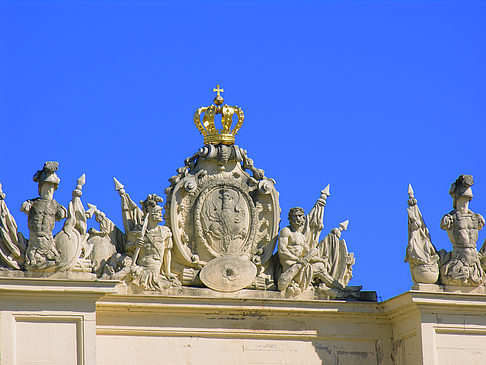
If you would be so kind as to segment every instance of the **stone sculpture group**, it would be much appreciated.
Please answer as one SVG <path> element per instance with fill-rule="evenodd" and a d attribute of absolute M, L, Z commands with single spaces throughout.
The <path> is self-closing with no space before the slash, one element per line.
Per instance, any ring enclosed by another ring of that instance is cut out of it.
<path fill-rule="evenodd" d="M 443 249 L 438 251 L 432 243 L 430 235 L 417 204 L 412 187 L 409 184 L 408 217 L 408 243 L 405 260 L 409 262 L 413 281 L 415 283 L 452 285 L 459 286 L 480 286 L 486 284 L 486 241 L 478 252 L 477 248 L 478 232 L 485 226 L 485 221 L 482 216 L 469 210 L 469 203 L 473 196 L 471 187 L 474 183 L 472 175 L 461 175 L 451 186 L 449 192 L 453 199 L 453 210 L 444 215 L 439 226 L 446 231 L 453 247 L 452 252 L 447 252 Z"/>
<path fill-rule="evenodd" d="M 197 109 L 194 120 L 206 144 L 185 161 L 169 180 L 170 186 L 166 188 L 165 215 L 160 195 L 151 194 L 138 205 L 132 200 L 122 184 L 115 178 L 115 188 L 121 199 L 123 231 L 92 203 L 86 211 L 81 200 L 85 174 L 79 178 L 67 209 L 54 200 L 54 194 L 60 183 L 57 162 L 48 161 L 32 178 L 38 185 L 39 197 L 24 202 L 20 209 L 28 215 L 29 239 L 23 236 L 8 208 L 0 184 L 0 270 L 16 270 L 48 276 L 60 272 L 84 272 L 96 279 L 118 280 L 130 292 L 162 292 L 184 286 L 206 288 L 219 292 L 234 292 L 246 289 L 280 292 L 282 296 L 293 298 L 308 292 L 318 298 L 359 298 L 360 287 L 348 287 L 355 259 L 341 236 L 348 226 L 347 220 L 332 230 L 321 240 L 320 236 L 324 226 L 324 210 L 331 191 L 327 185 L 308 214 L 300 207 L 289 209 L 289 225 L 279 231 L 280 217 L 279 195 L 273 179 L 266 177 L 264 171 L 255 167 L 246 150 L 235 145 L 235 136 L 242 124 L 244 116 L 241 108 L 224 105 L 218 85 L 214 105 Z M 439 283 L 451 285 L 483 285 L 486 279 L 486 248 L 476 249 L 478 232 L 484 225 L 484 219 L 468 209 L 473 181 L 471 176 L 461 175 L 451 187 L 454 210 L 444 216 L 440 226 L 447 231 L 453 246 L 453 252 L 435 249 L 410 186 L 408 203 L 409 239 L 406 256 L 415 283 Z M 64 220 L 62 231 L 54 235 L 55 221 Z M 87 228 L 90 217 L 99 222 L 99 229 Z M 223 129 L 216 129 L 214 118 L 221 114 Z M 238 116 L 236 126 L 231 128 L 234 113 Z"/>
<path fill-rule="evenodd" d="M 245 118 L 241 108 L 224 105 L 219 86 L 213 105 L 198 109 L 194 118 L 196 125 L 204 136 L 205 145 L 192 155 L 169 181 L 171 185 L 166 189 L 165 218 L 163 214 L 162 198 L 151 193 L 139 206 L 131 199 L 120 182 L 115 178 L 115 188 L 121 199 L 123 231 L 92 203 L 86 211 L 81 201 L 85 175 L 78 180 L 68 210 L 54 200 L 54 193 L 60 183 L 57 173 L 59 163 L 48 161 L 33 177 L 39 188 L 39 197 L 24 202 L 20 209 L 28 215 L 29 238 L 25 239 L 8 209 L 0 185 L 0 263 L 4 270 L 19 270 L 46 275 L 66 271 L 90 272 L 95 278 L 119 280 L 133 292 L 153 291 L 162 293 L 169 288 L 182 286 L 205 287 L 221 292 L 233 292 L 245 289 L 277 291 L 290 298 L 305 292 L 313 291 L 329 298 L 345 296 L 347 285 L 352 276 L 353 254 L 349 253 L 341 234 L 347 228 L 348 220 L 333 230 L 322 240 L 318 240 L 323 227 L 323 213 L 329 193 L 328 185 L 307 216 L 302 208 L 292 208 L 289 214 L 290 225 L 279 232 L 280 215 L 279 196 L 273 179 L 266 177 L 264 171 L 255 167 L 246 150 L 234 144 L 235 136 Z M 94 217 L 100 228 L 87 230 L 87 220 Z M 53 234 L 55 222 L 66 219 L 60 233 Z M 223 130 L 216 129 L 214 119 L 219 113 L 222 117 Z M 238 116 L 236 126 L 231 130 L 233 114 Z M 358 292 L 359 288 L 351 287 L 346 292 Z"/>

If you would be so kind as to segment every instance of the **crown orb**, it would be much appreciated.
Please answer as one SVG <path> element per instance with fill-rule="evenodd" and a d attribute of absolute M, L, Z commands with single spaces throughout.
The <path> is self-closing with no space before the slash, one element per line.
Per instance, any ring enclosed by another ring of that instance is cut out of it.
<path fill-rule="evenodd" d="M 215 105 L 219 106 L 223 104 L 224 100 L 222 96 L 221 95 L 217 95 L 214 99 L 213 101 Z"/>

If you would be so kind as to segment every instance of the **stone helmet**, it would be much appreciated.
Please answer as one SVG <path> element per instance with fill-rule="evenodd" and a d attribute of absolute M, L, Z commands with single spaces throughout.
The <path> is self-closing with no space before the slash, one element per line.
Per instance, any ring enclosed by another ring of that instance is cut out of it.
<path fill-rule="evenodd" d="M 58 162 L 51 161 L 47 161 L 44 165 L 43 169 L 36 172 L 33 177 L 33 181 L 38 183 L 39 187 L 44 183 L 52 183 L 54 186 L 54 188 L 56 191 L 60 182 L 60 178 L 55 173 L 58 169 Z"/>
<path fill-rule="evenodd" d="M 452 182 L 449 193 L 453 198 L 453 207 L 456 208 L 456 202 L 459 197 L 463 196 L 469 198 L 470 201 L 473 196 L 471 187 L 474 183 L 473 177 L 470 175 L 460 175 L 453 184 Z"/>
<path fill-rule="evenodd" d="M 148 213 L 150 208 L 153 208 L 158 205 L 158 203 L 164 202 L 163 201 L 163 199 L 155 194 L 150 194 L 145 200 L 140 202 L 142 206 L 142 210 L 144 214 L 147 214 Z"/>

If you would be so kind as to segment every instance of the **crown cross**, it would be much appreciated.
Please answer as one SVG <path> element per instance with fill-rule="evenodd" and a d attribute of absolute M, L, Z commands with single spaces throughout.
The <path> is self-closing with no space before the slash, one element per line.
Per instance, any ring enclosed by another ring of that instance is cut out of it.
<path fill-rule="evenodd" d="M 214 104 L 208 107 L 204 107 L 198 108 L 194 115 L 194 121 L 199 131 L 204 137 L 204 144 L 220 144 L 233 145 L 235 142 L 235 136 L 243 124 L 244 116 L 242 109 L 236 106 L 229 106 L 226 104 L 222 105 L 224 100 L 220 94 L 225 89 L 221 89 L 219 84 L 217 87 L 213 88 L 213 92 L 218 92 L 214 100 Z M 220 129 L 216 128 L 214 119 L 216 114 L 221 114 L 221 122 L 224 128 Z M 237 114 L 237 124 L 232 128 L 234 114 Z M 202 122 L 201 121 L 201 115 L 204 114 Z"/>
<path fill-rule="evenodd" d="M 224 89 L 220 89 L 220 84 L 219 86 L 218 84 L 216 88 L 213 88 L 213 92 L 217 92 L 217 96 L 220 96 L 220 92 L 224 92 Z"/>

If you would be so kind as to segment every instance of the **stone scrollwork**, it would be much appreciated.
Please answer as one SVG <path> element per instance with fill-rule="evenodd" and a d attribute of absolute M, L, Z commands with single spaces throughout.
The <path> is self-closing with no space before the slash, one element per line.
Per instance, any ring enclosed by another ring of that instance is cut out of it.
<path fill-rule="evenodd" d="M 235 145 L 205 145 L 192 157 L 186 160 L 186 167 L 178 169 L 178 174 L 170 179 L 171 185 L 167 190 L 166 219 L 174 235 L 175 257 L 180 270 L 185 273 L 183 282 L 196 283 L 201 279 L 203 284 L 215 290 L 234 291 L 250 286 L 255 283 L 258 274 L 263 274 L 261 267 L 267 264 L 271 257 L 276 243 L 280 209 L 278 203 L 278 193 L 275 189 L 273 180 L 265 178 L 262 170 L 255 169 L 252 161 L 248 159 L 246 151 Z M 229 267 L 231 260 L 222 257 L 235 257 L 234 267 Z M 253 172 L 253 177 L 246 172 L 246 168 Z M 271 279 L 265 275 L 269 287 Z M 202 268 L 200 276 L 198 268 Z"/>

